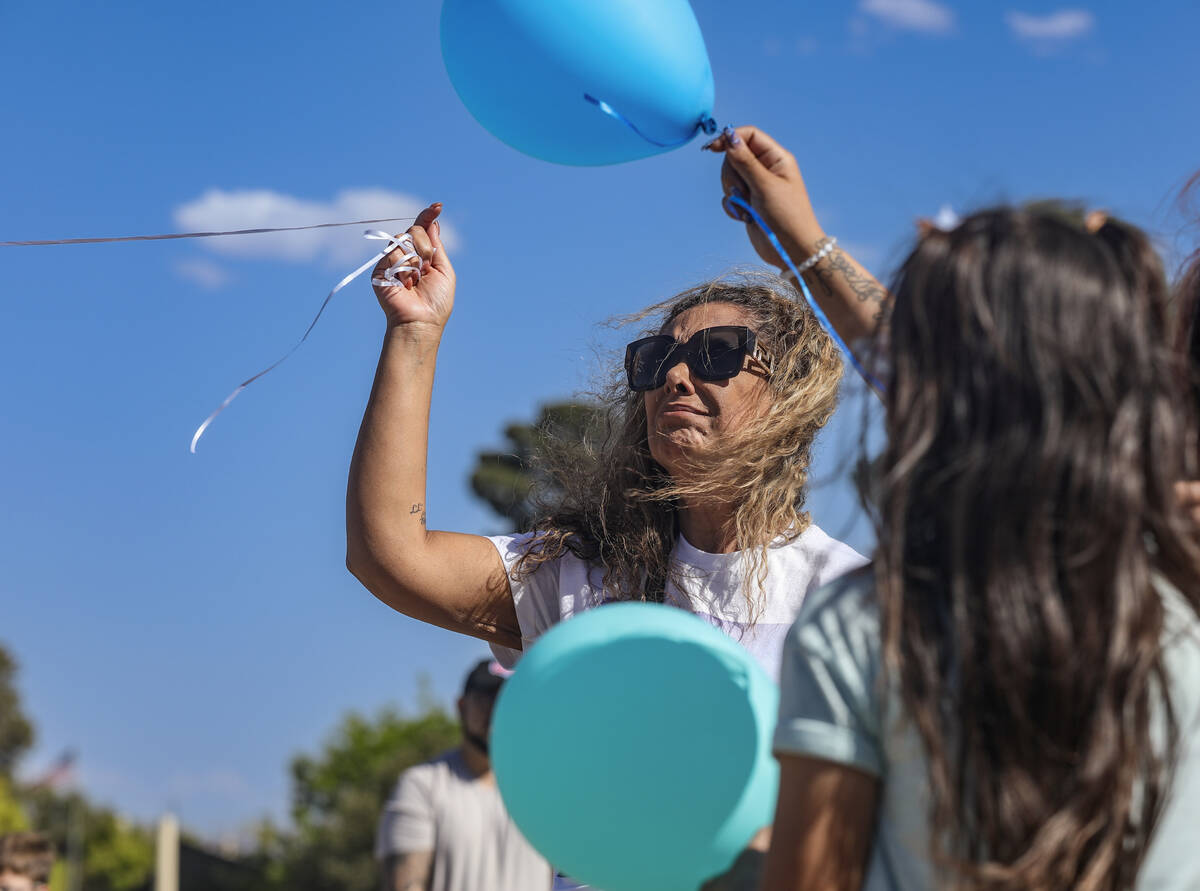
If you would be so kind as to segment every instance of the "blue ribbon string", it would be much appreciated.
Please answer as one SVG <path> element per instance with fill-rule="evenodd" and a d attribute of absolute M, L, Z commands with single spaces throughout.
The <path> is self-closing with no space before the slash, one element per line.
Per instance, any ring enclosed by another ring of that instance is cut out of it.
<path fill-rule="evenodd" d="M 874 376 L 870 374 L 838 333 L 811 293 L 807 284 L 772 229 L 752 206 L 736 190 L 724 199 L 748 213 L 764 234 L 795 277 L 795 282 L 809 306 L 820 323 L 847 357 L 852 365 L 867 383 L 880 393 L 884 392 L 884 387 Z"/>
<path fill-rule="evenodd" d="M 717 124 L 712 118 L 706 115 L 701 118 L 688 136 L 682 139 L 671 142 L 662 142 L 654 139 L 644 133 L 630 120 L 603 100 L 586 93 L 584 99 L 596 106 L 603 112 L 626 126 L 646 142 L 661 148 L 673 148 L 681 146 L 689 142 L 699 130 L 709 135 L 715 133 L 717 129 Z"/>

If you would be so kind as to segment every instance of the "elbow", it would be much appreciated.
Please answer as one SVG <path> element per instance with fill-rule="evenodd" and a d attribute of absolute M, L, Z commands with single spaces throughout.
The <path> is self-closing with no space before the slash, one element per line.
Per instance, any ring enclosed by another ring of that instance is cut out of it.
<path fill-rule="evenodd" d="M 360 574 L 361 558 L 356 555 L 350 548 L 347 548 L 345 563 L 347 571 L 357 579 L 362 582 L 362 575 Z"/>
<path fill-rule="evenodd" d="M 377 591 L 382 571 L 380 563 L 366 550 L 352 546 L 347 548 L 346 557 L 346 568 L 361 584 L 373 593 Z"/>
<path fill-rule="evenodd" d="M 348 537 L 345 562 L 347 570 L 368 589 L 372 589 L 373 580 L 377 579 L 379 572 L 379 562 L 361 542 Z"/>
<path fill-rule="evenodd" d="M 411 574 L 405 571 L 408 567 L 402 564 L 398 566 L 391 562 L 386 562 L 370 548 L 350 541 L 347 546 L 346 559 L 346 568 L 361 584 L 368 591 L 379 600 L 388 606 L 407 615 L 411 615 L 413 595 Z"/>

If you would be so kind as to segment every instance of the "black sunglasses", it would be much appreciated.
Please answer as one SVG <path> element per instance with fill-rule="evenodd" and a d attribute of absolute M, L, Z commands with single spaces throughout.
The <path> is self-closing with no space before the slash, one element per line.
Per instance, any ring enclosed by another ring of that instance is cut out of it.
<path fill-rule="evenodd" d="M 631 342 L 626 349 L 625 365 L 630 389 L 636 392 L 652 390 L 662 386 L 671 367 L 681 361 L 686 362 L 690 370 L 702 380 L 710 382 L 731 379 L 740 372 L 748 355 L 770 373 L 773 360 L 767 351 L 757 344 L 755 332 L 745 326 L 716 326 L 698 331 L 683 344 L 668 335 L 658 335 Z"/>

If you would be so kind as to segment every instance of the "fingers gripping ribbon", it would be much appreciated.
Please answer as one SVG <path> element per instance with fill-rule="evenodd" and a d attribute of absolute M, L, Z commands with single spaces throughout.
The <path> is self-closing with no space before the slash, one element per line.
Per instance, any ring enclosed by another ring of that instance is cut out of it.
<path fill-rule="evenodd" d="M 400 261 L 386 269 L 380 276 L 372 278 L 372 284 L 382 287 L 402 287 L 405 281 L 399 277 L 401 273 L 408 272 L 413 274 L 416 281 L 420 280 L 422 262 L 410 234 L 392 235 L 380 230 L 370 230 L 364 231 L 364 238 L 389 242 L 383 249 L 341 280 L 326 296 L 315 316 L 303 335 L 289 351 L 269 366 L 239 384 L 196 430 L 190 444 L 190 452 L 195 453 L 197 444 L 202 435 L 216 418 L 245 388 L 277 367 L 293 354 L 307 339 L 335 294 L 363 273 L 375 266 L 395 249 L 403 251 Z"/>
<path fill-rule="evenodd" d="M 367 230 L 363 236 L 368 238 L 389 240 L 389 246 L 385 248 L 384 256 L 396 247 L 404 252 L 399 262 L 386 269 L 381 276 L 372 278 L 372 284 L 379 287 L 401 287 L 405 282 L 398 275 L 402 272 L 412 272 L 416 283 L 420 281 L 422 261 L 416 249 L 412 236 L 407 233 L 400 236 L 392 236 L 380 230 Z M 416 265 L 407 265 L 414 261 Z"/>

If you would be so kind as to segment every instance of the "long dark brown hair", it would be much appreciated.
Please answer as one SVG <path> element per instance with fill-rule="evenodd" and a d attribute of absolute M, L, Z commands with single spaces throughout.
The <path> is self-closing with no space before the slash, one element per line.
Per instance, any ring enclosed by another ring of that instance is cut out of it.
<path fill-rule="evenodd" d="M 1172 490 L 1175 482 L 1195 476 L 1195 458 L 1187 446 L 1194 419 L 1168 326 L 1166 280 L 1149 241 L 1133 227 L 1103 217 L 1086 226 L 1068 207 L 1041 206 L 978 212 L 950 231 L 925 236 L 898 273 L 887 337 L 893 375 L 885 397 L 888 435 L 878 499 L 876 577 L 884 623 L 885 662 L 929 757 L 935 855 L 958 887 L 982 889 L 1123 889 L 1132 886 L 1163 804 L 1177 735 L 1163 692 L 1163 608 L 1151 577 L 1162 572 L 1200 609 L 1200 552 Z M 1165 703 L 1168 744 L 1152 746 L 1152 715 Z"/>
<path fill-rule="evenodd" d="M 745 580 L 764 580 L 766 546 L 779 535 L 800 535 L 811 522 L 804 508 L 812 443 L 835 409 L 843 365 L 836 346 L 794 290 L 776 276 L 747 275 L 704 283 L 649 308 L 628 321 L 651 321 L 650 334 L 691 308 L 710 303 L 728 303 L 741 309 L 774 361 L 767 384 L 771 400 L 766 412 L 694 459 L 686 481 L 672 479 L 650 455 L 643 393 L 630 392 L 621 374 L 599 396 L 606 425 L 583 451 L 569 443 L 551 443 L 543 461 L 555 480 L 558 499 L 534 525 L 535 543 L 517 565 L 518 573 L 527 573 L 568 551 L 599 568 L 608 597 L 624 600 L 660 599 L 672 572 L 669 558 L 676 542 L 680 499 L 700 496 L 734 503 L 731 532 L 739 549 L 750 549 L 751 565 Z M 752 617 L 758 605 L 748 589 Z"/>

